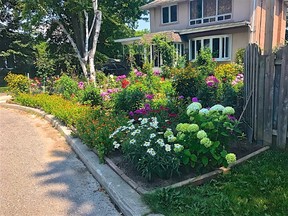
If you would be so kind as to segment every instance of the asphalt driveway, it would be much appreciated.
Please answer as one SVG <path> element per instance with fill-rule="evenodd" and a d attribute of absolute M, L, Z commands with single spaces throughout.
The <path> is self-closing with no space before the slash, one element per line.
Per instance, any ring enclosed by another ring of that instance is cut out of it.
<path fill-rule="evenodd" d="M 47 215 L 51 216 L 78 215 L 108 216 L 120 215 L 111 202 L 108 196 L 71 149 L 62 136 L 44 120 L 34 115 L 19 111 L 6 109 L 0 107 L 0 215 L 41 216 Z"/>

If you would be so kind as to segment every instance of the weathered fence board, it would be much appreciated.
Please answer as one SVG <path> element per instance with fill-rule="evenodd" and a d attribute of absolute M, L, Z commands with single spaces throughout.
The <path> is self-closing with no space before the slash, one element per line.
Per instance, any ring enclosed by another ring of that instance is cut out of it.
<path fill-rule="evenodd" d="M 255 44 L 251 44 L 246 48 L 245 59 L 245 68 L 244 66 L 245 73 L 244 80 L 245 84 L 244 91 L 244 98 L 247 104 L 244 116 L 244 120 L 247 126 L 247 134 L 248 138 L 253 139 L 259 144 L 269 145 L 273 145 L 273 135 L 277 135 L 276 141 L 276 145 L 281 148 L 285 148 L 287 145 L 288 129 L 287 125 L 288 119 L 288 46 L 284 47 L 274 54 L 268 55 L 261 55 L 259 47 Z"/>

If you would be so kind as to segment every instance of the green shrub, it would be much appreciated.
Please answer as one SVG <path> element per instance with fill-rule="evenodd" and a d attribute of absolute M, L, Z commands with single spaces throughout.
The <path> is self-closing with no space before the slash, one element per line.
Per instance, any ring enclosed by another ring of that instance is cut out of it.
<path fill-rule="evenodd" d="M 106 112 L 96 107 L 94 110 L 88 113 L 80 118 L 76 125 L 77 133 L 79 137 L 85 144 L 91 148 L 94 148 L 97 152 L 101 160 L 103 161 L 104 157 L 113 150 L 113 146 L 109 138 L 110 134 L 117 128 L 125 122 L 127 118 L 120 113 L 116 114 Z"/>
<path fill-rule="evenodd" d="M 114 102 L 115 110 L 116 112 L 123 111 L 128 113 L 129 111 L 134 110 L 135 110 L 140 107 L 143 106 L 145 94 L 143 90 L 144 89 L 138 88 L 140 84 L 135 84 L 137 85 L 132 85 L 127 88 L 124 89 L 120 92 L 115 95 Z M 141 86 L 145 87 L 144 85 Z"/>
<path fill-rule="evenodd" d="M 78 98 L 78 101 L 82 104 L 88 105 L 95 106 L 102 104 L 102 99 L 100 95 L 100 90 L 96 87 L 91 84 L 88 84 L 87 86 L 86 84 L 83 90 L 79 90 L 77 94 Z"/>
<path fill-rule="evenodd" d="M 64 74 L 65 75 L 62 75 L 60 79 L 56 81 L 56 92 L 62 94 L 64 98 L 70 100 L 74 98 L 76 96 L 79 89 L 78 88 L 78 83 L 74 80 L 68 76 Z"/>
<path fill-rule="evenodd" d="M 242 49 L 238 49 L 236 53 L 235 61 L 236 63 L 241 65 L 244 64 L 245 50 L 245 48 L 240 48 Z"/>
<path fill-rule="evenodd" d="M 226 82 L 232 82 L 232 81 L 239 73 L 243 73 L 244 68 L 243 67 L 243 66 L 238 64 L 232 63 L 228 64 L 222 64 L 218 65 L 215 69 L 214 75 L 221 81 Z"/>
<path fill-rule="evenodd" d="M 202 77 L 206 77 L 209 75 L 210 75 L 214 74 L 215 66 L 216 68 L 216 63 L 213 59 L 211 51 L 209 48 L 204 48 L 206 49 L 201 49 L 199 55 L 197 55 L 197 57 L 194 64 L 195 64 L 195 66 L 199 72 L 199 78 Z"/>
<path fill-rule="evenodd" d="M 5 78 L 3 79 L 6 81 L 9 88 L 9 91 L 13 93 L 14 94 L 25 93 L 29 92 L 30 82 L 28 78 L 26 76 L 18 74 L 14 74 L 10 72 L 9 72 Z"/>
<path fill-rule="evenodd" d="M 199 88 L 199 80 L 198 76 L 199 76 L 198 72 L 194 67 L 193 69 L 192 64 L 189 64 L 186 68 L 176 69 L 178 68 L 171 69 L 173 76 L 172 86 L 176 89 L 175 90 L 179 96 L 189 97 L 193 97 L 196 96 Z"/>
<path fill-rule="evenodd" d="M 53 115 L 63 122 L 68 126 L 72 126 L 76 125 L 77 121 L 83 117 L 86 112 L 90 110 L 90 108 L 85 106 L 78 105 L 70 101 L 68 101 L 64 99 L 60 96 L 55 95 L 39 94 L 34 95 L 26 94 L 20 94 L 16 96 L 15 101 L 20 104 L 26 106 L 43 109 L 45 112 Z"/>

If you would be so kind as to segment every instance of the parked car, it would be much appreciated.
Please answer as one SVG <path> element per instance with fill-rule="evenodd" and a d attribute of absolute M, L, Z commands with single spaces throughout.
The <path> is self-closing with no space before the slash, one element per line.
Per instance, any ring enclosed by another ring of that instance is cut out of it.
<path fill-rule="evenodd" d="M 112 63 L 107 63 L 102 66 L 101 71 L 103 71 L 106 75 L 111 74 L 119 76 L 120 75 L 125 75 L 123 74 L 127 75 L 129 73 L 130 69 L 124 66 L 120 63 L 116 62 L 110 62 Z"/>

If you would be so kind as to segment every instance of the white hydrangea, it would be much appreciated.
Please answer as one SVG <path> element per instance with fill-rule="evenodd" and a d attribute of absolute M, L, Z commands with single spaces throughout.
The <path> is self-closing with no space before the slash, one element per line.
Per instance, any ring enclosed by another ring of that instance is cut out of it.
<path fill-rule="evenodd" d="M 225 107 L 220 104 L 215 104 L 217 105 L 212 106 L 209 111 L 210 112 L 218 111 L 222 111 L 224 108 Z"/>
<path fill-rule="evenodd" d="M 210 111 L 206 108 L 201 108 L 203 109 L 199 110 L 199 114 L 202 115 L 207 115 L 209 112 Z"/>
<path fill-rule="evenodd" d="M 190 104 L 187 108 L 187 115 L 188 115 L 193 112 L 196 111 L 200 110 L 202 107 L 202 105 L 198 102 L 194 102 Z"/>

